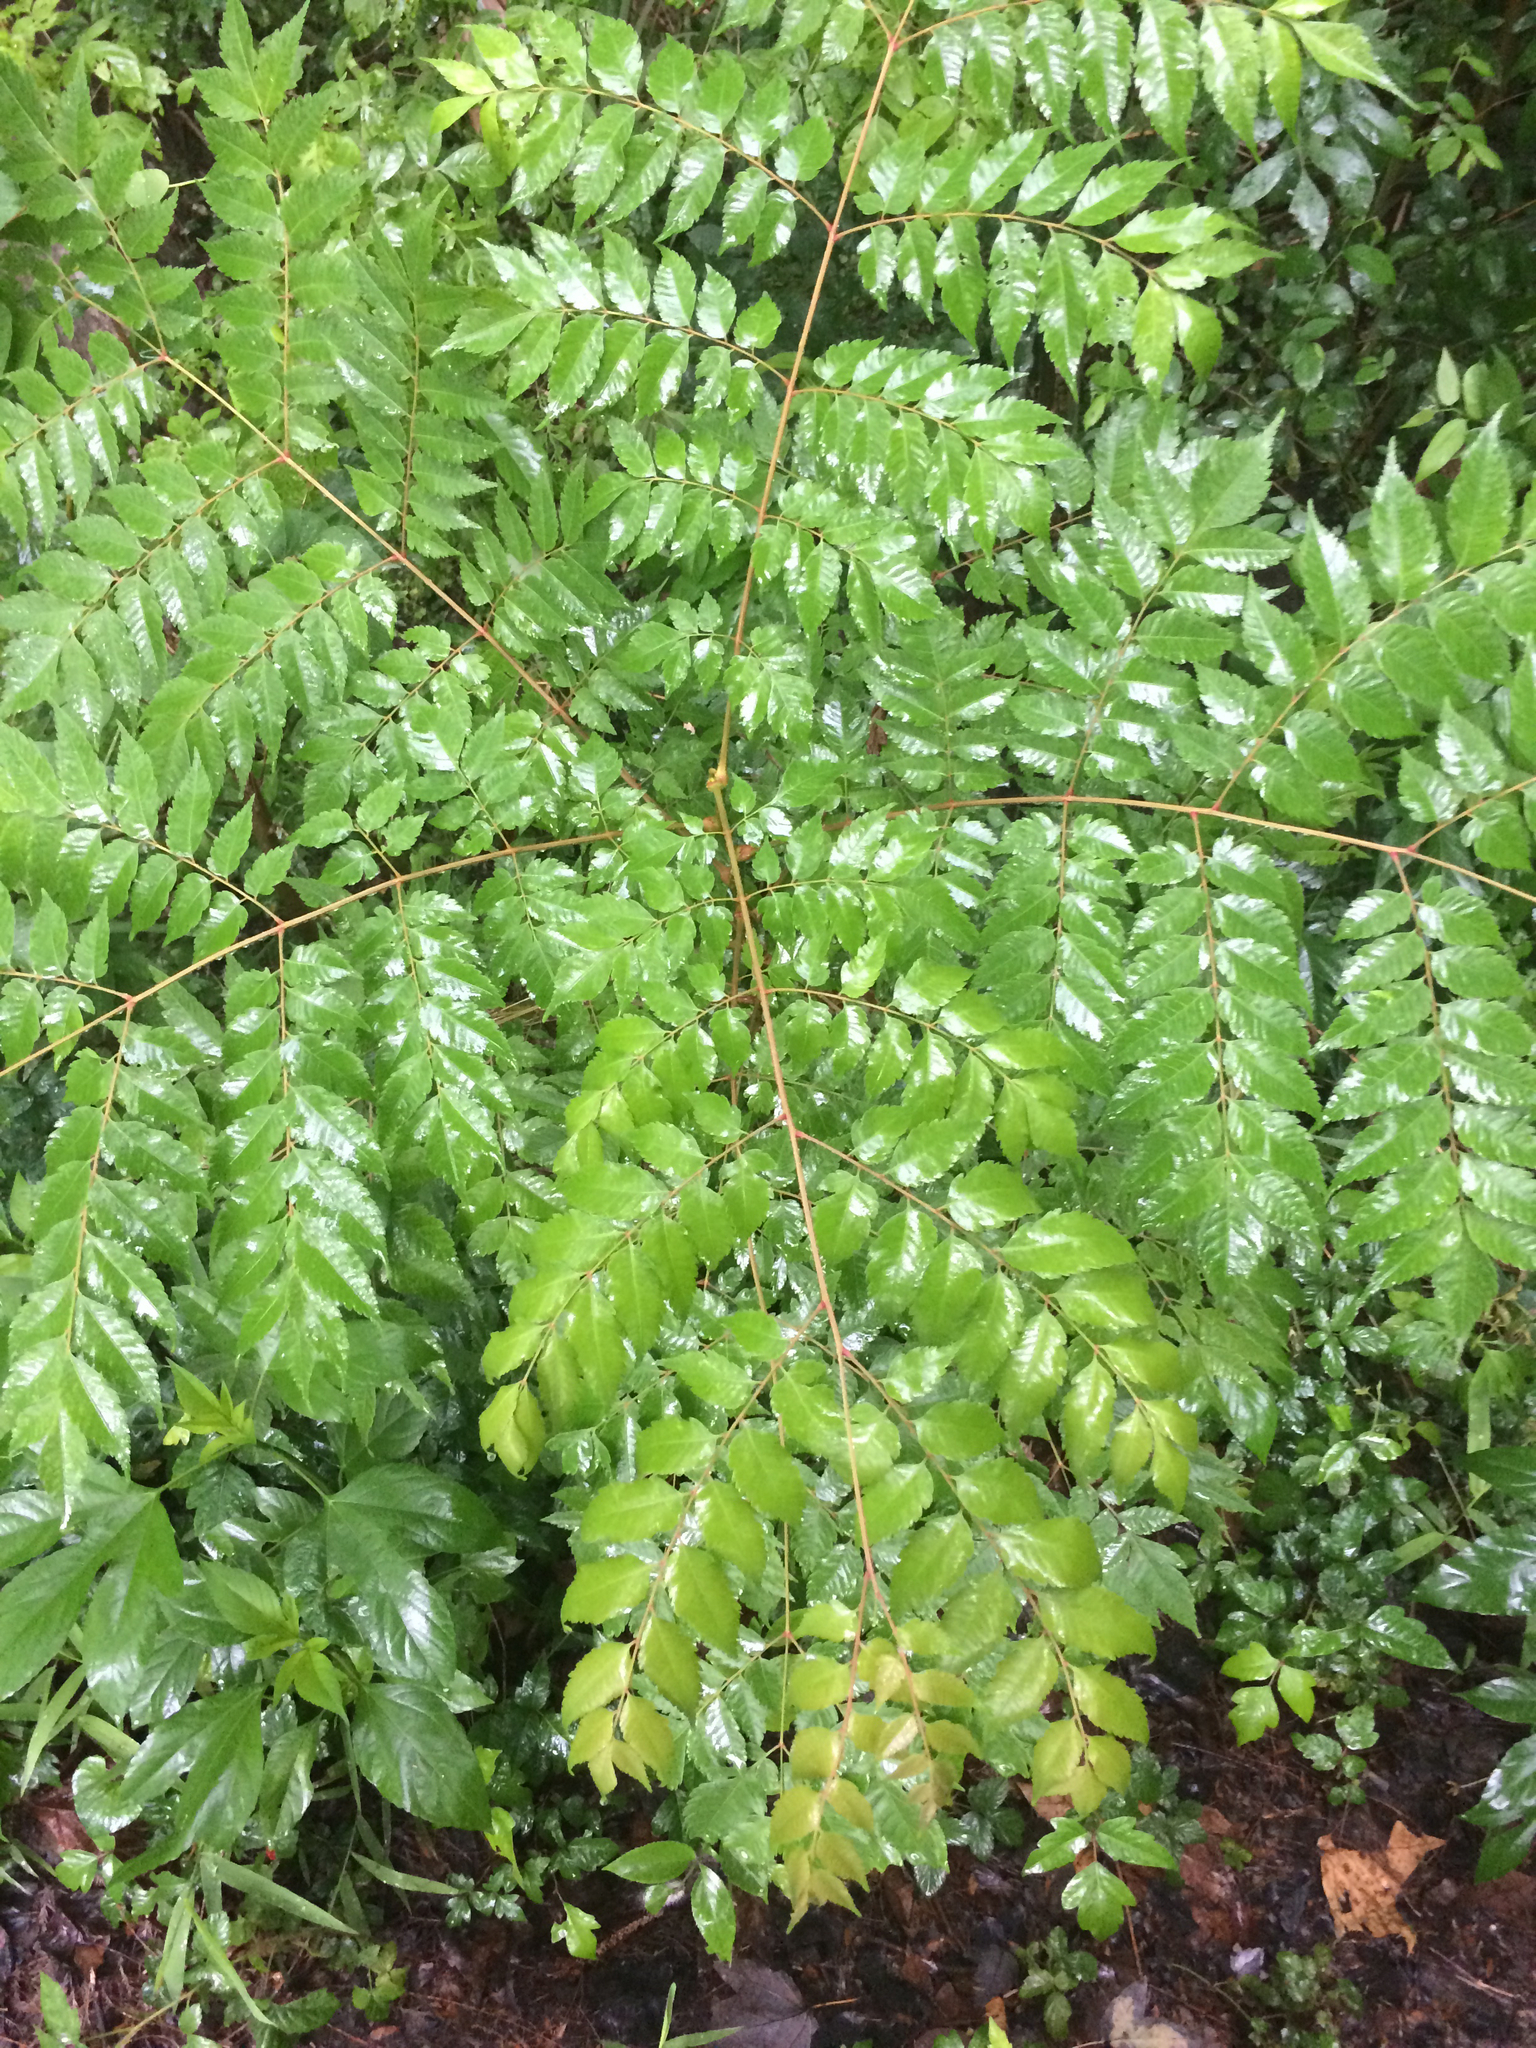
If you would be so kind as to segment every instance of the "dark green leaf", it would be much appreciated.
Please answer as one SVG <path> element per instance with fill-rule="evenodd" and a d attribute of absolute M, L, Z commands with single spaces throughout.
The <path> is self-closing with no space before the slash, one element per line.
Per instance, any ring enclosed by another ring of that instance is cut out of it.
<path fill-rule="evenodd" d="M 360 1695 L 355 1709 L 352 1740 L 358 1767 L 387 1800 L 433 1825 L 477 1829 L 490 1825 L 490 1806 L 477 1759 L 460 1725 L 432 1690 L 420 1684 L 401 1681 L 369 1686 Z"/>

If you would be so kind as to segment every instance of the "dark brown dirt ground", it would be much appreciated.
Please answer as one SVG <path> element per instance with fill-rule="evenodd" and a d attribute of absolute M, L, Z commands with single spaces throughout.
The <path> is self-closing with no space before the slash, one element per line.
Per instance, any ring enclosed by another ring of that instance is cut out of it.
<path fill-rule="evenodd" d="M 1142 2031 L 1116 2039 L 1135 2048 L 1311 2048 L 1317 2019 L 1293 2018 L 1291 2034 L 1258 2032 L 1231 1963 L 1234 1950 L 1305 1951 L 1324 1941 L 1364 2002 L 1362 2014 L 1339 2022 L 1345 2048 L 1536 2048 L 1536 1875 L 1520 1872 L 1483 1887 L 1471 1883 L 1479 1836 L 1459 1818 L 1513 1733 L 1422 1680 L 1411 1712 L 1384 1715 L 1361 1807 L 1330 1807 L 1327 1785 L 1279 1734 L 1240 1751 L 1233 1746 L 1214 1697 L 1154 1709 L 1154 1748 L 1181 1771 L 1180 1795 L 1201 1801 L 1209 1841 L 1185 1854 L 1181 1881 L 1129 1872 L 1141 1901 L 1126 1932 L 1100 1949 L 1100 1977 L 1073 1995 L 1073 2043 L 1108 2041 L 1117 1998 L 1135 1986 Z M 876 1879 L 860 1918 L 819 1909 L 788 1935 L 784 1905 L 741 1898 L 737 1958 L 751 1966 L 742 1982 L 774 2011 L 736 2039 L 737 2048 L 919 2048 L 943 2028 L 971 2029 L 992 2009 L 1016 2044 L 1042 2039 L 1039 2006 L 1020 2003 L 1015 1949 L 1061 1923 L 1085 1947 L 1058 1901 L 1067 1872 L 1048 1880 L 1021 1874 L 1022 1848 L 980 1862 L 957 1850 L 949 1883 L 928 1899 L 897 1871 Z M 549 1943 L 555 1908 L 530 1909 L 526 1926 L 482 1921 L 453 1934 L 433 1901 L 391 1898 L 381 1938 L 395 1940 L 409 1985 L 384 2022 L 371 2022 L 344 1998 L 334 2021 L 313 2038 L 324 2048 L 366 2039 L 389 2048 L 653 2048 L 670 1985 L 677 1985 L 676 2031 L 747 2017 L 702 1946 L 684 1906 L 637 1919 L 637 1890 L 600 1875 L 566 1892 L 602 1920 L 599 1958 L 580 1963 Z M 50 1969 L 80 2003 L 91 2048 L 169 2048 L 181 2035 L 140 2003 L 145 1951 L 131 1929 L 111 1936 L 93 1902 L 48 1885 L 0 1893 L 0 2045 L 34 2048 L 39 1969 Z M 1442 1840 L 1401 1889 L 1400 1912 L 1417 1939 L 1350 1937 L 1337 1941 L 1320 1880 L 1319 1837 L 1356 1851 L 1383 1849 L 1394 1823 Z M 6 1816 L 7 1829 L 42 1851 L 68 1846 L 74 1819 L 56 1788 Z M 327 1982 L 325 1967 L 297 1952 L 285 1958 L 284 1997 Z M 249 2039 L 239 2027 L 220 2037 L 236 2048 Z"/>

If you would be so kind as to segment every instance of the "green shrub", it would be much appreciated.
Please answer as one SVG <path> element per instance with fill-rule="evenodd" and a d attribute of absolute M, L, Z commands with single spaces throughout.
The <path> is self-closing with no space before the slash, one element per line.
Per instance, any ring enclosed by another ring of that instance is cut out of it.
<path fill-rule="evenodd" d="M 1276 487 L 1274 440 L 1313 364 L 1238 429 L 1221 360 L 1273 255 L 1235 181 L 1246 161 L 1353 126 L 1399 140 L 1393 52 L 1317 6 L 1095 1 L 879 19 L 856 0 L 735 0 L 688 45 L 582 9 L 527 10 L 430 45 L 430 63 L 301 90 L 300 18 L 257 43 L 233 0 L 196 98 L 212 168 L 174 190 L 139 119 L 10 67 L 3 76 L 9 349 L 0 511 L 12 532 L 0 768 L 6 1070 L 53 1060 L 69 1109 L 10 1197 L 0 1539 L 0 1693 L 97 1741 L 74 1798 L 101 1836 L 146 1817 L 140 1874 L 183 1853 L 286 1845 L 316 1791 L 351 1787 L 516 1853 L 535 1756 L 668 1791 L 639 1879 L 691 1882 L 699 1925 L 728 1954 L 731 1884 L 833 1903 L 895 1859 L 937 1877 L 968 1758 L 1070 1799 L 1071 1902 L 1101 1931 L 1130 1896 L 1109 1865 L 1171 1856 L 1117 1807 L 1147 1715 L 1115 1663 L 1180 1619 L 1297 1390 L 1382 1372 L 1462 1398 L 1468 1353 L 1536 1258 L 1527 786 L 1536 776 L 1536 501 L 1520 404 L 1476 405 L 1456 457 L 1412 480 L 1386 434 L 1371 441 L 1368 512 L 1341 477 L 1332 528 Z"/>

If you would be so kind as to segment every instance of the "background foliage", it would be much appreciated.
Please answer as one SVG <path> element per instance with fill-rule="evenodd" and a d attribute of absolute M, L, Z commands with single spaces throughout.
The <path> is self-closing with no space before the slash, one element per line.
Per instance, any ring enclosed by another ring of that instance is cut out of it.
<path fill-rule="evenodd" d="M 380 1804 L 488 1834 L 508 1873 L 482 1910 L 584 1856 L 541 1787 L 552 1764 L 663 1789 L 654 1841 L 613 1867 L 690 1893 L 707 1939 L 730 1953 L 733 1885 L 835 1903 L 893 1859 L 937 1882 L 979 1764 L 1073 1803 L 1035 1853 L 1091 1932 L 1115 1927 L 1130 1895 L 1114 1866 L 1177 1860 L 1126 1797 L 1146 1710 L 1115 1663 L 1204 1618 L 1235 1679 L 1239 1735 L 1339 1707 L 1299 1741 L 1348 1796 L 1393 1664 L 1453 1663 L 1412 1604 L 1521 1616 L 1536 1569 L 1525 1273 L 1536 1264 L 1536 1084 L 1528 974 L 1536 740 L 1536 498 L 1532 495 L 1529 49 L 1519 12 L 1056 0 L 880 16 L 853 0 L 731 0 L 714 15 L 511 9 L 466 25 L 374 10 L 257 25 L 232 1 L 202 68 L 169 89 L 166 16 L 114 13 L 77 38 L 13 17 L 4 108 L 3 680 L 0 1036 L 13 1122 L 0 1424 L 0 1681 L 31 1770 L 61 1731 L 91 1742 L 74 1801 L 103 1844 L 140 1821 L 119 1889 L 199 1851 L 204 1902 L 226 1884 L 357 1930 L 355 1875 L 390 1876 Z M 315 1799 L 356 1810 L 325 1911 L 240 1861 L 262 1846 L 287 1856 Z M 1510 1868 L 1536 1835 L 1536 1738 L 1525 1738 L 1483 1793 L 1487 1870 Z M 1478 1695 L 1512 1722 L 1536 1720 L 1536 1680 L 1514 1667 Z M 168 1947 L 214 1936 L 179 1878 Z"/>

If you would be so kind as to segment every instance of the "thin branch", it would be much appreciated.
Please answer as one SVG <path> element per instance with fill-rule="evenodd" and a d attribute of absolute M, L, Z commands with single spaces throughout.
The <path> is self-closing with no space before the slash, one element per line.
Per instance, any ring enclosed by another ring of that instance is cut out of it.
<path fill-rule="evenodd" d="M 1462 876 L 1485 888 L 1498 890 L 1536 906 L 1536 895 L 1473 868 L 1420 852 L 1416 845 L 1397 845 L 1326 829 L 1220 810 L 1214 806 L 1105 795 L 1072 793 L 934 800 L 917 808 L 955 810 L 995 807 L 1047 807 L 1077 804 L 1109 806 L 1147 812 L 1210 819 L 1227 826 L 1244 826 L 1286 835 L 1294 835 L 1391 857 L 1412 858 L 1441 870 Z"/>
<path fill-rule="evenodd" d="M 321 906 L 291 915 L 201 956 L 142 991 L 0 1069 L 0 1080 L 76 1041 L 87 1032 L 155 998 L 169 988 L 250 947 L 314 923 L 382 893 L 412 883 L 505 859 L 612 841 L 621 836 L 621 827 L 461 856 L 403 875 L 391 874 Z"/>

